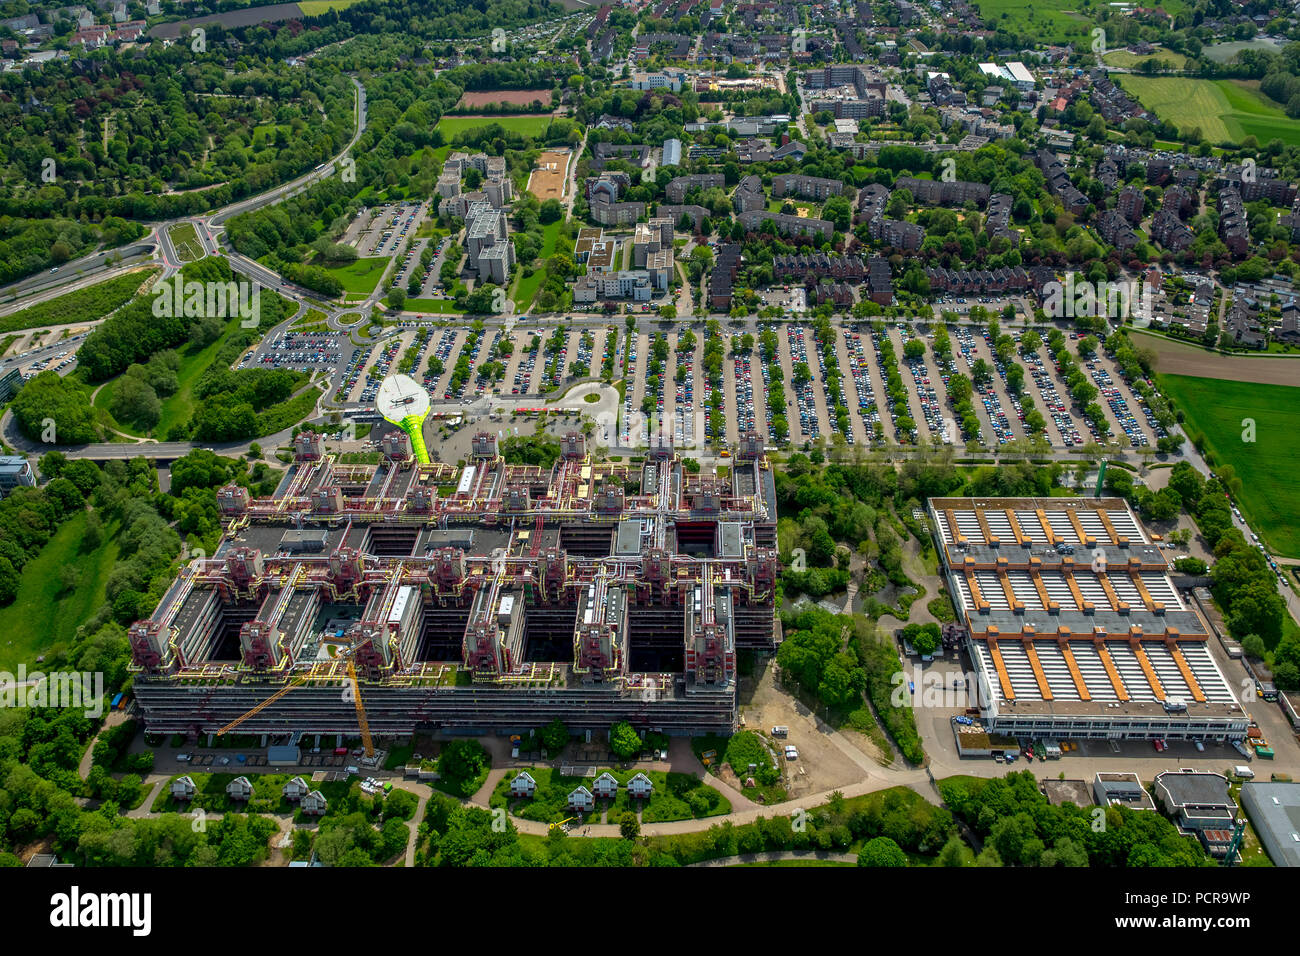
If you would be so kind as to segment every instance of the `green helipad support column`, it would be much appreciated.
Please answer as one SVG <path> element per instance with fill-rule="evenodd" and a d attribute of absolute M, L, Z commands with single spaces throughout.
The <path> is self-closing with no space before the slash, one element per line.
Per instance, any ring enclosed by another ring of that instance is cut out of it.
<path fill-rule="evenodd" d="M 422 387 L 407 375 L 391 375 L 382 382 L 376 398 L 376 409 L 386 421 L 402 429 L 409 437 L 412 452 L 418 462 L 426 465 L 430 461 L 428 451 L 422 435 L 422 424 L 429 411 L 429 395 Z"/>

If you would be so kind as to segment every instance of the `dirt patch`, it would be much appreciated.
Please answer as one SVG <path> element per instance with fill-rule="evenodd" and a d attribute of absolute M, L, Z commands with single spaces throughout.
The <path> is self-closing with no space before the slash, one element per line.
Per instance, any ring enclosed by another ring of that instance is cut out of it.
<path fill-rule="evenodd" d="M 1193 345 L 1177 342 L 1158 335 L 1135 333 L 1133 338 L 1134 344 L 1153 349 L 1157 356 L 1156 368 L 1159 373 L 1276 385 L 1300 386 L 1300 357 L 1267 357 L 1229 356 L 1211 352 Z"/>
<path fill-rule="evenodd" d="M 550 103 L 551 90 L 547 89 L 531 90 L 466 91 L 456 105 L 456 109 L 472 109 L 498 104 L 506 104 L 516 106 L 530 106 L 536 101 L 545 105 Z"/>
<path fill-rule="evenodd" d="M 820 723 L 810 709 L 781 687 L 774 662 L 757 665 L 762 668 L 756 677 L 745 679 L 741 686 L 740 709 L 745 728 L 768 736 L 773 725 L 789 727 L 789 737 L 768 739 L 779 755 L 786 744 L 794 744 L 800 757 L 790 761 L 781 760 L 785 774 L 784 784 L 791 799 L 844 787 L 866 778 L 866 772 L 837 746 L 825 724 Z"/>
<path fill-rule="evenodd" d="M 564 198 L 568 180 L 568 163 L 571 155 L 568 150 L 561 151 L 549 150 L 541 153 L 529 179 L 528 190 L 541 201 L 552 199 L 560 200 Z"/>

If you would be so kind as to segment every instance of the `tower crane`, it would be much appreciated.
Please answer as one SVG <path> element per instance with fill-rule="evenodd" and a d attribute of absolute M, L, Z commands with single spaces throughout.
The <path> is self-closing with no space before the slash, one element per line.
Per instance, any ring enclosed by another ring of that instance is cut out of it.
<path fill-rule="evenodd" d="M 350 682 L 349 686 L 355 707 L 366 756 L 373 757 L 375 753 L 373 742 L 363 704 L 353 656 L 360 645 L 355 644 L 340 653 L 334 660 L 346 659 L 348 676 Z M 223 736 L 306 682 L 306 677 L 298 677 L 248 711 L 222 727 L 215 733 L 218 737 Z"/>

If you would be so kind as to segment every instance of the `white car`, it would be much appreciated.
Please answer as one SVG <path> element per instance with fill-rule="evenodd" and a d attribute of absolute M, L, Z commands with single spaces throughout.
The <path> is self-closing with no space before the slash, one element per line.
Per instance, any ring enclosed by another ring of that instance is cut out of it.
<path fill-rule="evenodd" d="M 793 745 L 787 745 L 785 748 L 785 756 L 787 760 L 793 760 L 798 759 L 798 753 L 797 748 Z"/>

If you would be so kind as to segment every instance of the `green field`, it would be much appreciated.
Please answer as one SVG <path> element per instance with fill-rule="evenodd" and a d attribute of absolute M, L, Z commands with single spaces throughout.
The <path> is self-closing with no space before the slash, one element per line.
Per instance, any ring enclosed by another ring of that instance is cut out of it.
<path fill-rule="evenodd" d="M 1300 498 L 1295 494 L 1293 469 L 1300 458 L 1300 387 L 1271 385 L 1174 375 L 1159 375 L 1159 386 L 1186 416 L 1184 427 L 1190 437 L 1204 436 L 1204 446 L 1222 464 L 1232 464 L 1242 485 L 1237 501 L 1245 517 L 1273 553 L 1300 558 Z M 1244 419 L 1252 419 L 1255 424 L 1255 442 L 1243 442 Z"/>
<path fill-rule="evenodd" d="M 1121 68 L 1136 69 L 1148 61 L 1165 62 L 1172 70 L 1182 70 L 1186 69 L 1188 57 L 1170 50 L 1161 49 L 1152 54 L 1142 55 L 1132 53 L 1127 50 L 1116 50 L 1106 53 L 1102 59 L 1107 65 Z"/>
<path fill-rule="evenodd" d="M 335 276 L 342 283 L 346 295 L 366 297 L 370 295 L 378 284 L 391 261 L 389 256 L 360 258 L 346 265 L 334 266 L 321 266 L 324 270 Z"/>
<path fill-rule="evenodd" d="M 40 552 L 23 569 L 15 602 L 0 610 L 0 668 L 12 672 L 19 663 L 32 664 L 37 656 L 46 653 L 53 645 L 70 643 L 79 625 L 86 621 L 105 600 L 106 582 L 118 555 L 115 524 L 105 526 L 102 544 L 92 552 L 84 553 L 80 550 L 86 523 L 86 514 L 81 514 L 68 519 Z M 65 590 L 60 574 L 63 567 L 76 567 L 81 574 L 72 590 Z"/>
<path fill-rule="evenodd" d="M 192 223 L 183 223 L 171 228 L 168 233 L 170 239 L 181 261 L 186 262 L 194 261 L 203 257 L 203 249 L 198 239 L 195 227 Z"/>
<path fill-rule="evenodd" d="M 1281 108 L 1258 90 L 1256 83 L 1231 80 L 1210 80 L 1164 77 L 1145 77 L 1122 73 L 1118 78 L 1121 86 L 1164 121 L 1171 123 L 1184 132 L 1199 127 L 1204 140 L 1213 143 L 1229 141 L 1238 143 L 1247 136 L 1255 136 L 1261 146 L 1276 138 L 1289 145 L 1300 145 L 1300 121 L 1290 119 Z"/>
<path fill-rule="evenodd" d="M 317 16 L 332 10 L 338 10 L 345 9 L 361 0 L 300 0 L 298 6 L 305 16 Z"/>
<path fill-rule="evenodd" d="M 407 298 L 404 308 L 405 312 L 448 314 L 458 315 L 454 301 L 445 299 Z"/>
<path fill-rule="evenodd" d="M 515 116 L 506 115 L 502 116 L 443 116 L 435 128 L 440 129 L 447 140 L 452 140 L 457 134 L 466 130 L 486 126 L 495 123 L 510 131 L 517 132 L 526 136 L 537 137 L 545 133 L 551 122 L 552 117 L 548 115 L 531 115 Z"/>
<path fill-rule="evenodd" d="M 975 4 L 990 30 L 1004 29 L 1022 34 L 1031 34 L 1044 43 L 1064 43 L 1072 41 L 1091 41 L 1092 20 L 1073 11 L 1078 7 L 1077 0 L 1043 0 L 1028 6 L 1023 0 L 975 0 Z"/>

